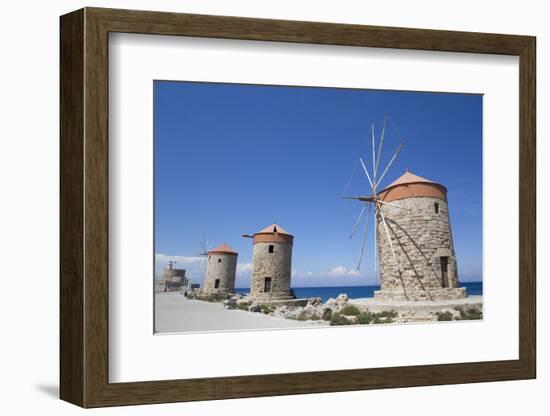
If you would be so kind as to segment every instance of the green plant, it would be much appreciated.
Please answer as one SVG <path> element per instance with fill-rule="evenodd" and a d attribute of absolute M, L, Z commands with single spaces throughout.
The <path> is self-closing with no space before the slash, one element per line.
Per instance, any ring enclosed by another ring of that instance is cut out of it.
<path fill-rule="evenodd" d="M 436 312 L 436 314 L 438 321 L 452 321 L 453 319 L 453 314 L 449 311 L 446 311 L 442 312 Z"/>
<path fill-rule="evenodd" d="M 332 326 L 349 325 L 352 323 L 340 313 L 333 313 L 331 317 L 330 324 Z"/>
<path fill-rule="evenodd" d="M 250 307 L 251 303 L 247 302 L 242 302 L 237 304 L 238 309 L 244 310 L 248 311 L 249 307 Z"/>
<path fill-rule="evenodd" d="M 290 319 L 300 321 L 305 321 L 309 319 L 313 319 L 314 318 L 309 318 L 307 313 L 306 313 L 302 310 L 296 315 L 289 315 L 285 317 L 288 319 Z"/>
<path fill-rule="evenodd" d="M 360 324 L 370 324 L 373 319 L 373 314 L 372 314 L 369 312 L 363 312 L 358 315 L 357 323 Z"/>
<path fill-rule="evenodd" d="M 333 313 L 331 309 L 325 309 L 321 317 L 321 319 L 325 320 L 326 321 L 330 321 L 332 317 Z"/>
<path fill-rule="evenodd" d="M 267 305 L 263 304 L 261 305 L 260 306 L 260 311 L 265 314 L 269 314 L 273 312 L 274 312 L 275 308 L 272 306 Z"/>
<path fill-rule="evenodd" d="M 307 314 L 302 311 L 295 319 L 299 321 L 306 321 L 307 319 Z"/>
<path fill-rule="evenodd" d="M 376 315 L 372 321 L 371 323 L 374 324 L 386 324 L 393 323 L 396 321 L 391 317 L 382 317 L 378 315 L 380 314 L 374 314 Z"/>
<path fill-rule="evenodd" d="M 379 313 L 375 314 L 378 316 L 384 318 L 395 318 L 399 315 L 398 314 L 395 310 L 391 310 L 387 311 L 383 311 Z"/>
<path fill-rule="evenodd" d="M 463 320 L 478 320 L 483 318 L 483 315 L 481 310 L 476 308 L 470 308 L 466 310 L 458 309 L 457 307 L 457 309 L 460 313 L 460 319 Z"/>
<path fill-rule="evenodd" d="M 348 305 L 347 305 L 339 312 L 343 315 L 351 315 L 356 316 L 360 315 L 361 311 L 360 310 L 357 306 L 350 304 Z"/>

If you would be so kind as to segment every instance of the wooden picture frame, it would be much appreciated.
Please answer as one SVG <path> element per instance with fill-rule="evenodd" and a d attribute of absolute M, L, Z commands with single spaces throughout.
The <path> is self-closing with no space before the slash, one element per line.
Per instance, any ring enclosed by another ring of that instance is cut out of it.
<path fill-rule="evenodd" d="M 61 148 L 60 339 L 60 395 L 62 399 L 83 407 L 92 407 L 329 392 L 536 378 L 536 175 L 535 110 L 536 41 L 534 37 L 522 36 L 291 21 L 92 8 L 86 8 L 62 16 L 60 21 L 61 39 L 61 72 L 60 111 Z M 519 359 L 515 360 L 298 373 L 126 383 L 109 383 L 108 372 L 108 67 L 108 34 L 114 32 L 354 46 L 509 55 L 518 56 L 520 69 L 519 92 L 520 217 L 519 230 Z"/>

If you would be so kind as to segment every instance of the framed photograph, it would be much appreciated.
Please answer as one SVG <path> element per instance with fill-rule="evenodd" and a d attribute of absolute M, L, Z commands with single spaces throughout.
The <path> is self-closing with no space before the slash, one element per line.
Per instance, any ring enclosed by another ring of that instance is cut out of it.
<path fill-rule="evenodd" d="M 91 8 L 61 16 L 61 383 L 60 398 L 83 407 L 92 407 L 526 379 L 536 376 L 535 37 Z"/>

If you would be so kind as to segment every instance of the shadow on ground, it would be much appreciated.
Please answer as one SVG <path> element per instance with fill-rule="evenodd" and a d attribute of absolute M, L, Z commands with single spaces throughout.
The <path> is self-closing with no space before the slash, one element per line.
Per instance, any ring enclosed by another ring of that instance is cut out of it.
<path fill-rule="evenodd" d="M 44 394 L 53 398 L 59 398 L 59 389 L 58 385 L 51 385 L 42 384 L 34 386 L 36 389 Z"/>

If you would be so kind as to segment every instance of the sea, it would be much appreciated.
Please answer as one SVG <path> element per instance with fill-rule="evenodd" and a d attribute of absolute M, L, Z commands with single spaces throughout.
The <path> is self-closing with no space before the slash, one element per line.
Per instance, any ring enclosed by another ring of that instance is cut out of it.
<path fill-rule="evenodd" d="M 368 298 L 374 296 L 374 291 L 380 289 L 380 285 L 373 285 L 369 286 L 346 286 L 324 287 L 294 287 L 292 288 L 296 297 L 301 298 L 317 297 L 321 298 L 323 303 L 327 301 L 330 297 L 335 298 L 340 294 L 344 293 L 348 295 L 349 298 Z M 475 282 L 461 282 L 460 287 L 466 287 L 468 295 L 483 295 L 483 285 L 481 281 Z M 246 294 L 251 290 L 248 288 L 235 288 L 237 293 Z"/>

